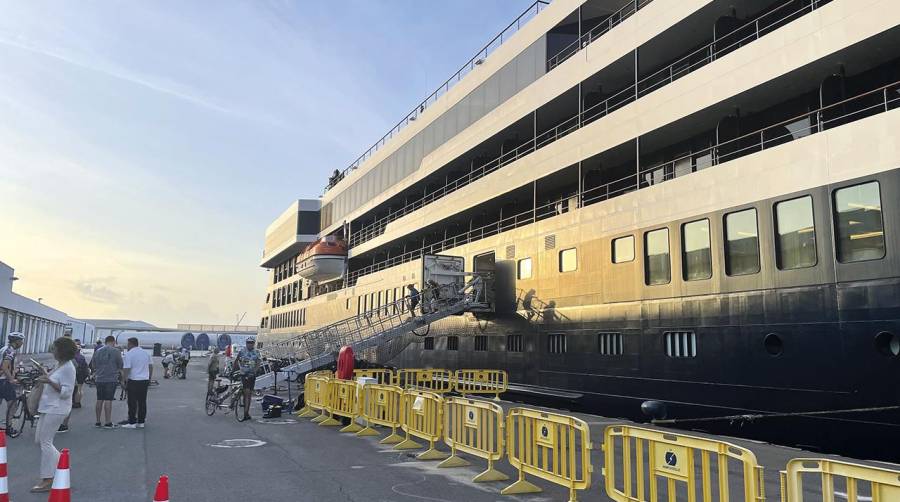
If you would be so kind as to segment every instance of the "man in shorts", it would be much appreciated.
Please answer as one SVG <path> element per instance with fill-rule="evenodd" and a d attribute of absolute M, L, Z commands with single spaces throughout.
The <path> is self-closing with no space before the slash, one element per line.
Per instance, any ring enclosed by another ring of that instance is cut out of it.
<path fill-rule="evenodd" d="M 95 427 L 99 428 L 112 429 L 116 427 L 111 420 L 112 403 L 115 399 L 116 384 L 122 381 L 123 360 L 121 352 L 116 346 L 116 340 L 114 336 L 106 336 L 104 346 L 94 353 L 90 364 L 94 372 L 97 395 L 97 399 L 95 407 L 96 419 Z M 101 423 L 101 410 L 105 416 L 105 422 Z"/>
<path fill-rule="evenodd" d="M 19 332 L 10 332 L 7 338 L 8 340 L 6 345 L 0 349 L 0 404 L 5 400 L 10 403 L 16 399 L 17 395 L 16 388 L 18 382 L 15 378 L 15 359 L 17 351 L 21 348 L 24 342 L 24 335 Z M 2 414 L 5 418 L 6 413 Z"/>
<path fill-rule="evenodd" d="M 235 364 L 239 369 L 242 382 L 243 397 L 244 415 L 241 421 L 246 421 L 251 419 L 249 414 L 251 398 L 252 393 L 255 387 L 255 382 L 258 369 L 260 367 L 261 357 L 259 353 L 255 348 L 255 338 L 249 337 L 246 341 L 246 347 L 240 350 L 235 360 Z"/>
<path fill-rule="evenodd" d="M 208 393 L 212 393 L 214 388 L 214 383 L 219 374 L 220 368 L 220 362 L 219 349 L 214 347 L 208 364 Z"/>

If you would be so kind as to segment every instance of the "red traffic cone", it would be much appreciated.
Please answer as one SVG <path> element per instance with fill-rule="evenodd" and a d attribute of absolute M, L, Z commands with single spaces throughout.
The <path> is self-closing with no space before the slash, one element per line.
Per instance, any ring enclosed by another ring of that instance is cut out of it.
<path fill-rule="evenodd" d="M 59 460 L 57 469 L 53 479 L 53 482 L 49 496 L 48 502 L 71 502 L 71 498 L 69 450 L 63 449 Z"/>
<path fill-rule="evenodd" d="M 168 476 L 164 475 L 160 477 L 156 490 L 153 502 L 169 502 L 168 485 Z"/>
<path fill-rule="evenodd" d="M 0 429 L 0 502 L 9 502 L 10 500 L 8 492 L 7 465 L 6 440 L 6 432 Z"/>

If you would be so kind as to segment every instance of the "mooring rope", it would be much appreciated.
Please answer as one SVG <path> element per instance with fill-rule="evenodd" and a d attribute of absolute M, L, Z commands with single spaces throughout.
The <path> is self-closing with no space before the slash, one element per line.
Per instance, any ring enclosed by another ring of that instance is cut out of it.
<path fill-rule="evenodd" d="M 726 420 L 735 421 L 753 421 L 758 419 L 769 418 L 811 416 L 852 413 L 873 412 L 895 410 L 900 409 L 900 405 L 863 408 L 801 412 L 747 414 L 720 416 L 715 417 L 650 420 L 653 425 L 673 425 L 688 422 L 706 422 Z"/>

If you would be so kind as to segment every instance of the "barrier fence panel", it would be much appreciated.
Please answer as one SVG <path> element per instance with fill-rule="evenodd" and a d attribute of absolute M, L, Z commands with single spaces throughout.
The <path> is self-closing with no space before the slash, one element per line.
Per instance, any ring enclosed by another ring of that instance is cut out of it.
<path fill-rule="evenodd" d="M 569 501 L 577 501 L 577 490 L 584 490 L 590 487 L 592 470 L 590 456 L 591 447 L 589 426 L 583 421 L 570 416 L 522 408 L 512 408 L 506 418 L 507 439 L 506 444 L 509 462 L 519 471 L 518 480 L 502 490 L 500 494 L 507 495 L 542 492 L 541 488 L 526 480 L 525 474 L 531 474 L 569 489 Z"/>
<path fill-rule="evenodd" d="M 296 415 L 303 418 L 316 416 L 315 410 L 310 406 L 311 382 L 310 378 L 312 375 L 311 373 L 307 373 L 304 378 L 304 405 L 301 409 L 297 410 Z"/>
<path fill-rule="evenodd" d="M 824 459 L 813 459 L 802 458 L 789 461 L 786 471 L 782 471 L 782 502 L 820 501 L 831 502 L 838 500 L 846 500 L 850 502 L 889 502 L 900 501 L 900 471 Z M 804 488 L 804 478 L 811 482 Z"/>
<path fill-rule="evenodd" d="M 372 426 L 373 424 L 391 428 L 391 434 L 379 442 L 383 444 L 396 444 L 402 441 L 403 437 L 397 434 L 397 430 L 401 425 L 400 417 L 401 411 L 403 390 L 399 387 L 390 385 L 368 384 L 363 387 L 363 394 L 361 406 L 361 414 L 366 422 L 366 427 L 358 432 L 357 436 L 373 436 L 379 434 Z"/>
<path fill-rule="evenodd" d="M 506 371 L 500 370 L 486 370 L 467 369 L 455 371 L 454 390 L 462 395 L 473 394 L 494 394 L 495 400 L 499 400 L 499 395 L 508 390 L 508 375 Z"/>
<path fill-rule="evenodd" d="M 328 406 L 328 402 L 330 398 L 330 393 L 329 391 L 331 378 L 323 375 L 312 375 L 307 380 L 309 387 L 304 393 L 309 395 L 309 407 L 315 412 L 320 413 L 310 420 L 315 423 L 320 423 L 329 419 Z"/>
<path fill-rule="evenodd" d="M 509 477 L 494 468 L 494 462 L 503 458 L 505 437 L 505 424 L 503 408 L 493 403 L 463 398 L 452 397 L 445 400 L 443 429 L 444 441 L 451 449 L 451 456 L 438 465 L 438 467 L 463 467 L 471 464 L 457 455 L 458 451 L 470 454 L 488 461 L 488 465 L 486 470 L 473 478 L 474 482 L 505 481 Z"/>
<path fill-rule="evenodd" d="M 453 388 L 453 373 L 447 370 L 441 369 L 399 369 L 395 379 L 395 384 L 405 389 L 412 389 L 429 391 L 435 393 L 442 394 L 450 392 Z"/>
<path fill-rule="evenodd" d="M 741 494 L 733 498 L 747 502 L 760 502 L 765 500 L 762 468 L 751 451 L 726 442 L 662 431 L 626 426 L 608 426 L 604 433 L 604 473 L 606 494 L 613 500 L 619 502 L 648 502 L 686 500 L 690 502 L 697 500 L 712 501 L 714 492 L 718 502 L 731 501 L 731 486 L 740 487 Z"/>
<path fill-rule="evenodd" d="M 353 376 L 354 380 L 365 377 L 368 378 L 372 378 L 376 380 L 378 384 L 385 385 L 390 385 L 393 383 L 394 377 L 392 370 L 388 369 L 355 369 L 353 372 Z"/>
<path fill-rule="evenodd" d="M 399 450 L 416 449 L 422 446 L 410 437 L 412 436 L 427 440 L 430 448 L 416 457 L 420 460 L 441 460 L 447 458 L 448 454 L 438 451 L 435 447 L 435 443 L 441 440 L 443 419 L 444 400 L 441 395 L 426 391 L 404 390 L 401 405 L 401 425 L 406 435 L 405 440 L 394 447 Z"/>
<path fill-rule="evenodd" d="M 358 384 L 353 380 L 347 380 L 333 379 L 330 386 L 331 398 L 330 410 L 333 416 L 335 415 L 351 419 L 350 423 L 339 431 L 353 434 L 363 429 L 355 421 L 359 415 L 358 398 Z M 324 422 L 319 425 L 325 425 Z"/>

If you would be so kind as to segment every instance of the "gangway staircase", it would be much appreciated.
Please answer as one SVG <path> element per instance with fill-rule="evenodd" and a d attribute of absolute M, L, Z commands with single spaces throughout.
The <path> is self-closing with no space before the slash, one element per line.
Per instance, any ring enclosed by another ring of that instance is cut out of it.
<path fill-rule="evenodd" d="M 465 274 L 474 276 L 461 290 L 445 286 L 437 288 L 423 288 L 420 294 L 420 301 L 417 316 L 407 310 L 412 297 L 408 296 L 326 326 L 265 346 L 262 351 L 264 356 L 290 361 L 277 371 L 290 375 L 299 375 L 326 367 L 336 362 L 339 349 L 344 346 L 351 346 L 355 354 L 360 354 L 364 350 L 383 346 L 408 333 L 423 330 L 431 323 L 468 311 L 483 311 L 489 309 L 484 291 L 476 285 L 484 283 L 478 274 Z M 271 371 L 257 377 L 254 389 L 259 390 L 274 387 L 276 374 Z"/>

